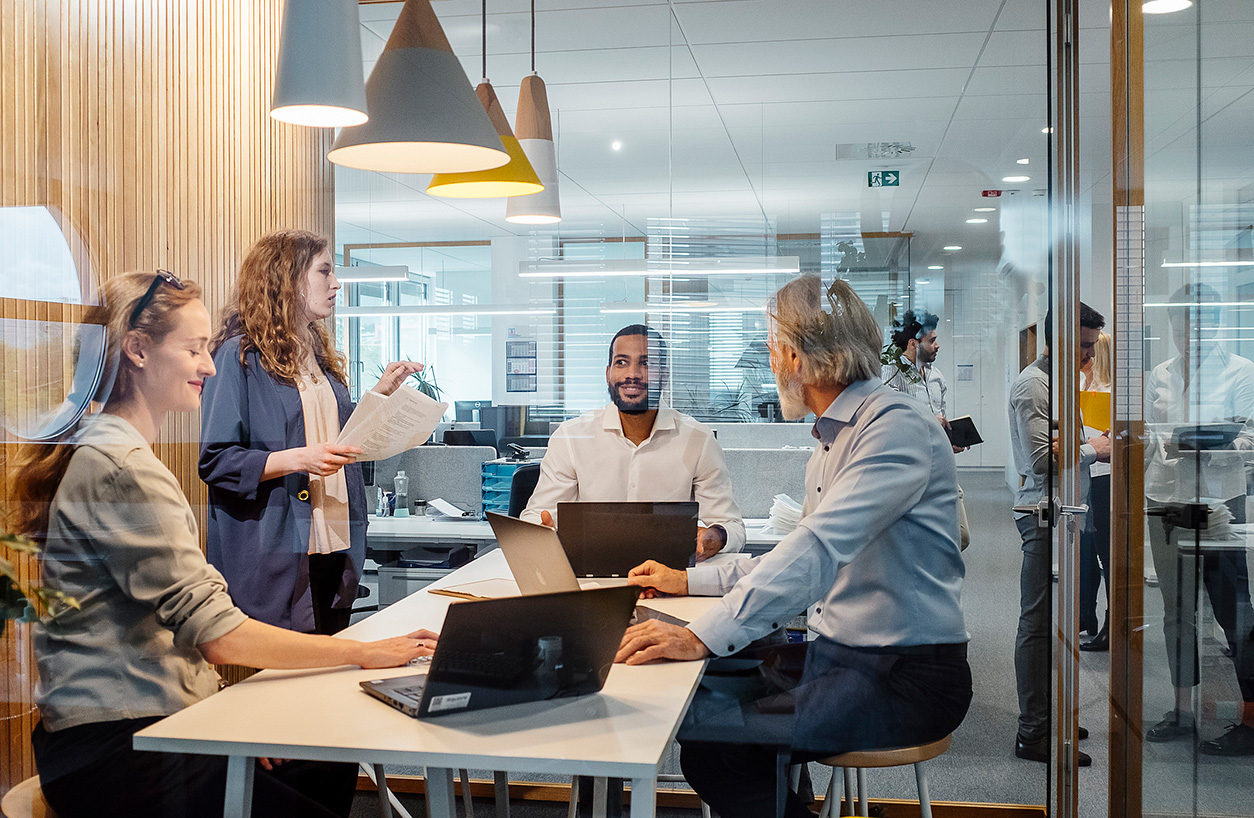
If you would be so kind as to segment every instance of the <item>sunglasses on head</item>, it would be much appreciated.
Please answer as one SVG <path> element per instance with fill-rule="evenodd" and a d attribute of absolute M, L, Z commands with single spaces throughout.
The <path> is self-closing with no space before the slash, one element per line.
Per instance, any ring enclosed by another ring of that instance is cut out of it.
<path fill-rule="evenodd" d="M 150 305 L 160 284 L 164 282 L 179 290 L 183 290 L 185 286 L 183 282 L 171 272 L 158 269 L 155 274 L 154 278 L 144 295 L 137 303 L 130 316 L 127 328 L 133 328 L 144 309 Z"/>

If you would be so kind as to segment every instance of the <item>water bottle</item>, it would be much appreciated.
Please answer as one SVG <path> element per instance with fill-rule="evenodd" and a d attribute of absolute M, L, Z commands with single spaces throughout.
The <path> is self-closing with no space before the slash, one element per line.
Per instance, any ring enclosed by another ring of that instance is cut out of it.
<path fill-rule="evenodd" d="M 376 517 L 382 518 L 387 516 L 388 506 L 386 495 L 382 487 L 376 487 L 377 494 L 376 503 Z"/>
<path fill-rule="evenodd" d="M 400 470 L 394 479 L 395 498 L 396 497 L 394 516 L 399 517 L 405 517 L 409 516 L 409 512 L 407 499 L 408 489 L 408 479 L 403 470 Z"/>

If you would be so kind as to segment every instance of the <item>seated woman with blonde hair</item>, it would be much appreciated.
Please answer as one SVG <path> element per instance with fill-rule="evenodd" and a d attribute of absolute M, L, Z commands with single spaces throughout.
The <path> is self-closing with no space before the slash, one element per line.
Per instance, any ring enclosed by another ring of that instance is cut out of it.
<path fill-rule="evenodd" d="M 34 645 L 40 678 L 35 694 L 42 718 L 31 738 L 45 796 L 60 817 L 222 815 L 226 766 L 225 758 L 134 751 L 133 733 L 216 692 L 218 683 L 210 662 L 274 668 L 301 668 L 346 665 L 391 668 L 432 652 L 436 635 L 426 630 L 371 643 L 297 633 L 251 620 L 232 601 L 223 577 L 203 558 L 195 517 L 176 478 L 155 455 L 152 447 L 168 414 L 197 410 L 205 380 L 216 373 L 209 351 L 210 320 L 196 284 L 163 272 L 120 275 L 103 286 L 103 305 L 89 309 L 85 321 L 107 327 L 106 373 L 96 397 L 105 407 L 56 441 L 26 444 L 20 457 L 23 479 L 8 508 L 8 525 L 43 543 L 42 569 L 45 586 L 74 598 L 79 605 L 39 624 Z M 263 761 L 254 784 L 254 815 L 347 816 L 357 775 L 355 765 Z"/>

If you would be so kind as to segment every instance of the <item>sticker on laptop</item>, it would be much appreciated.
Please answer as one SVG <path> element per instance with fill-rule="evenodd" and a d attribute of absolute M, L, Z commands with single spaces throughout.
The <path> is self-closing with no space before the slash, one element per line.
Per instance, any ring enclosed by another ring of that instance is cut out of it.
<path fill-rule="evenodd" d="M 461 709 L 467 707 L 470 701 L 471 696 L 471 692 L 465 692 L 463 693 L 451 694 L 433 697 L 430 701 L 429 708 L 429 712 L 437 712 L 456 709 Z"/>

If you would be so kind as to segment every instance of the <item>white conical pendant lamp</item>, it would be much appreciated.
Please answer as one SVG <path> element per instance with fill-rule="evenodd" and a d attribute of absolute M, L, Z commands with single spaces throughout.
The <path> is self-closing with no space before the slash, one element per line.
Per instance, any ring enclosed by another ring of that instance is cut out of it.
<path fill-rule="evenodd" d="M 357 125 L 367 121 L 367 104 L 362 62 L 360 23 L 357 0 L 286 0 L 274 90 L 270 114 L 275 119 L 292 124 L 314 127 L 341 127 Z"/>
<path fill-rule="evenodd" d="M 508 200 L 506 210 L 506 221 L 518 224 L 553 224 L 561 221 L 556 154 L 545 84 L 535 71 L 535 4 L 532 0 L 531 7 L 532 34 L 531 39 L 532 73 L 522 80 L 515 121 L 515 136 L 544 187 L 543 191 L 530 195 L 513 197 Z"/>
<path fill-rule="evenodd" d="M 365 170 L 408 173 L 435 173 L 486 170 L 510 161 L 497 132 L 475 94 L 432 9 L 429 0 L 406 0 L 387 44 L 366 84 L 369 122 L 342 130 L 327 157 L 333 163 Z"/>
<path fill-rule="evenodd" d="M 507 202 L 506 221 L 520 224 L 553 224 L 561 221 L 555 146 L 553 139 L 545 86 L 539 75 L 533 74 L 522 80 L 516 119 L 516 134 L 519 143 L 544 187 L 542 191 L 531 195 L 513 197 Z"/>
<path fill-rule="evenodd" d="M 510 158 L 507 164 L 487 170 L 468 173 L 443 173 L 434 175 L 427 189 L 427 194 L 456 198 L 483 198 L 506 197 L 532 194 L 543 190 L 543 186 L 514 135 L 487 75 L 487 37 L 486 10 L 487 0 L 482 1 L 482 50 L 483 78 L 476 89 L 476 95 L 484 108 Z"/>

